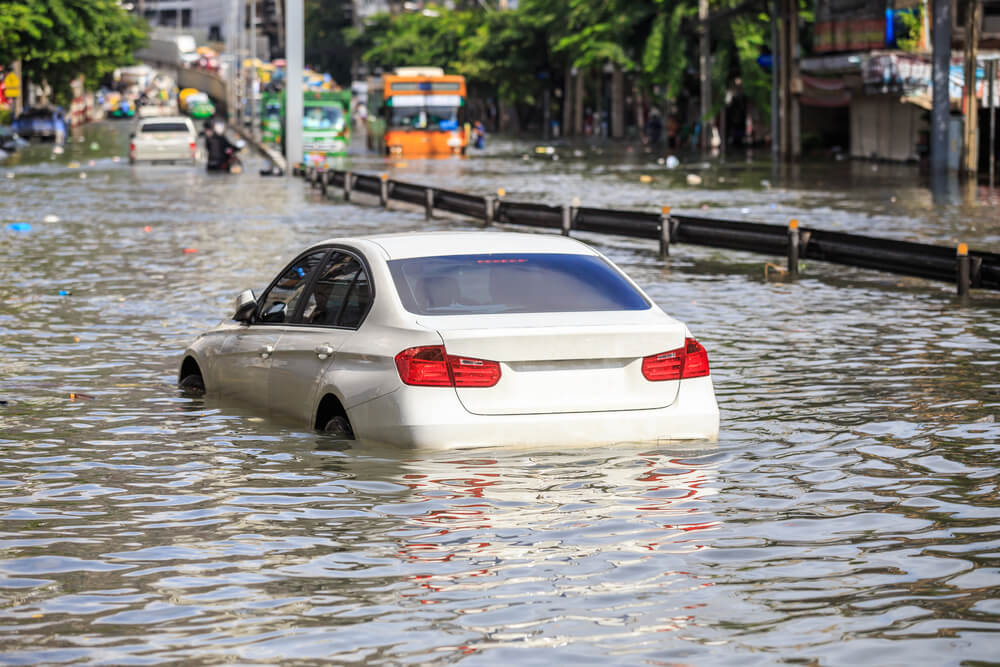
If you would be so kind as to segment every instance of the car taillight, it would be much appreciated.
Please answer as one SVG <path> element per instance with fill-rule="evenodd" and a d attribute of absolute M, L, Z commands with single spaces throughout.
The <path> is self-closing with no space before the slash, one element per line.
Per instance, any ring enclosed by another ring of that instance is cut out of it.
<path fill-rule="evenodd" d="M 642 365 L 642 374 L 648 381 L 659 381 L 676 380 L 708 376 L 710 372 L 707 351 L 695 338 L 686 338 L 684 347 L 643 358 Z"/>
<path fill-rule="evenodd" d="M 190 142 L 189 145 L 190 150 L 193 156 L 195 154 L 196 150 L 196 143 L 194 142 Z"/>
<path fill-rule="evenodd" d="M 129 147 L 130 153 L 134 154 L 136 149 L 135 150 L 135 146 L 134 142 L 130 142 Z"/>
<path fill-rule="evenodd" d="M 501 373 L 498 362 L 446 354 L 445 346 L 423 346 L 406 349 L 396 355 L 395 361 L 401 380 L 406 384 L 416 386 L 491 387 L 498 383 Z"/>

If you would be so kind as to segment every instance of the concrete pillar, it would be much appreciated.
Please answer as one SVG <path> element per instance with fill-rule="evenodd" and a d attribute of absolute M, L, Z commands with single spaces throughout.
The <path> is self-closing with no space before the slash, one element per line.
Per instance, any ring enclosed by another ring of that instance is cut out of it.
<path fill-rule="evenodd" d="M 949 146 L 948 135 L 949 101 L 949 80 L 951 45 L 951 0 L 933 0 L 932 65 L 933 92 L 931 126 L 931 171 L 942 173 L 946 171 Z"/>
<path fill-rule="evenodd" d="M 709 9 L 707 0 L 699 0 L 698 10 L 699 26 L 699 66 L 700 88 L 700 120 L 701 124 L 700 145 L 702 151 L 707 152 L 710 148 L 711 133 L 710 131 L 711 95 L 710 44 L 710 29 L 708 19 Z"/>
<path fill-rule="evenodd" d="M 616 64 L 612 72 L 611 87 L 611 106 L 610 133 L 613 138 L 623 138 L 625 121 L 624 100 L 625 96 L 624 91 L 624 75 L 620 66 Z"/>
<path fill-rule="evenodd" d="M 582 72 L 574 68 L 574 81 L 573 126 L 575 135 L 581 135 L 583 131 L 584 93 L 584 77 Z"/>
<path fill-rule="evenodd" d="M 572 136 L 573 132 L 572 124 L 573 120 L 573 114 L 574 80 L 574 76 L 572 68 L 568 66 L 565 68 L 563 91 L 562 126 L 562 136 Z"/>
<path fill-rule="evenodd" d="M 303 161 L 303 137 L 302 132 L 303 110 L 303 93 L 302 80 L 304 65 L 304 17 L 303 0 L 285 0 L 286 62 L 285 156 L 289 166 Z"/>
<path fill-rule="evenodd" d="M 964 61 L 965 84 L 964 89 L 964 112 L 965 120 L 963 132 L 962 170 L 965 174 L 975 176 L 978 165 L 978 101 L 976 95 L 976 78 L 978 43 L 980 36 L 980 26 L 982 14 L 982 0 L 971 0 L 967 5 L 966 13 Z"/>

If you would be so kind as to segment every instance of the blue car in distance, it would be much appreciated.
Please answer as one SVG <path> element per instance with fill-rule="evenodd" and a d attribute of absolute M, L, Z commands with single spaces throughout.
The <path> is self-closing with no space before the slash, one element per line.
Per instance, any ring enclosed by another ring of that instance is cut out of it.
<path fill-rule="evenodd" d="M 63 110 L 59 107 L 31 107 L 20 114 L 12 123 L 12 128 L 17 134 L 26 139 L 36 138 L 51 140 L 61 144 L 67 136 L 67 127 Z"/>

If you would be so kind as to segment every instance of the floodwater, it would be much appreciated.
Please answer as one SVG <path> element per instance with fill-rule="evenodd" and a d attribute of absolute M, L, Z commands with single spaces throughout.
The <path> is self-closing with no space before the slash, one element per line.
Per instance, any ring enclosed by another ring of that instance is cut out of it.
<path fill-rule="evenodd" d="M 473 226 L 457 218 L 424 222 L 422 211 L 328 202 L 298 180 L 260 177 L 256 158 L 243 175 L 209 175 L 192 166 L 128 166 L 126 124 L 89 126 L 58 156 L 38 145 L 0 165 L 0 664 L 310 663 L 365 664 L 854 664 L 963 664 L 1000 657 L 1000 297 L 983 292 L 962 304 L 947 285 L 810 262 L 795 283 L 764 267 L 781 259 L 678 245 L 665 266 L 650 242 L 587 236 L 632 274 L 665 309 L 685 321 L 709 351 L 723 419 L 719 443 L 656 448 L 617 444 L 591 449 L 435 452 L 372 449 L 264 419 L 238 405 L 181 397 L 174 385 L 179 353 L 197 333 L 228 317 L 233 297 L 244 287 L 260 288 L 304 245 L 333 235 Z M 496 140 L 484 155 L 463 161 L 394 160 L 358 155 L 349 159 L 356 170 L 388 169 L 395 177 L 482 193 L 504 186 L 514 199 L 674 210 L 776 222 L 795 217 L 810 226 L 1000 250 L 999 201 L 981 189 L 927 192 L 910 167 L 822 162 L 779 173 L 754 156 L 668 170 L 651 154 L 590 146 L 558 147 L 559 160 L 535 153 L 533 144 Z M 689 172 L 702 175 L 702 186 L 687 186 Z"/>

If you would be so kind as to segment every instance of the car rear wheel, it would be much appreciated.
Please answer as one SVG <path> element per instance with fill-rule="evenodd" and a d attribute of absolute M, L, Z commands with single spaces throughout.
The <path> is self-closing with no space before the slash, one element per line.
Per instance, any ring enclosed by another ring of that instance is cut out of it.
<path fill-rule="evenodd" d="M 323 432 L 338 439 L 350 440 L 354 439 L 353 431 L 348 420 L 344 417 L 338 415 L 330 419 L 324 427 Z"/>
<path fill-rule="evenodd" d="M 193 395 L 203 395 L 205 392 L 205 388 L 204 381 L 201 375 L 197 374 L 189 374 L 180 380 L 179 385 L 180 389 L 186 394 Z"/>

